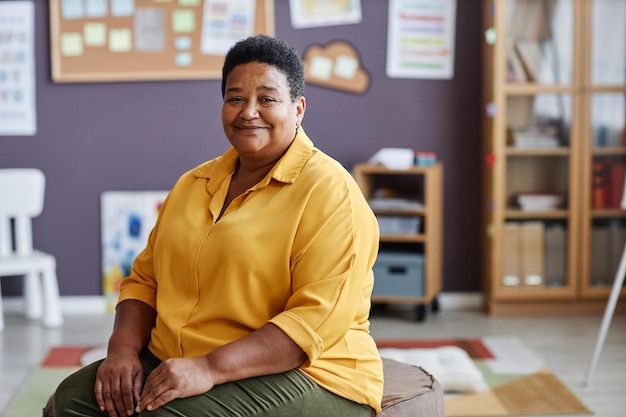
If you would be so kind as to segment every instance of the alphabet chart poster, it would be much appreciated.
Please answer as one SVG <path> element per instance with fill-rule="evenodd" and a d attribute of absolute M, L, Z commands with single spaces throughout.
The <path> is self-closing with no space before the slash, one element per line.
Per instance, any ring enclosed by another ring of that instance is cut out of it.
<path fill-rule="evenodd" d="M 34 4 L 30 1 L 5 1 L 0 3 L 0 135 L 10 136 L 17 135 L 34 135 L 36 131 L 36 115 L 35 92 L 34 61 Z"/>

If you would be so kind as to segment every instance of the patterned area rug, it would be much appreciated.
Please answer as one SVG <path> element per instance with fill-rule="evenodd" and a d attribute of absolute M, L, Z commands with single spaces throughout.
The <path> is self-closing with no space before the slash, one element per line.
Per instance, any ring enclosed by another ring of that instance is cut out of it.
<path fill-rule="evenodd" d="M 431 349 L 447 346 L 456 346 L 466 351 L 486 380 L 488 388 L 480 392 L 462 394 L 454 393 L 446 393 L 446 417 L 544 416 L 570 414 L 593 414 L 569 388 L 561 382 L 518 337 L 489 337 L 480 339 L 412 340 L 377 340 L 378 348 Z M 12 401 L 4 415 L 6 417 L 41 416 L 41 410 L 57 385 L 68 375 L 85 363 L 98 359 L 102 354 L 102 347 L 77 347 L 68 346 L 52 348 L 39 367 L 33 370 Z"/>
<path fill-rule="evenodd" d="M 81 366 L 81 358 L 86 357 L 93 351 L 93 347 L 83 347 L 66 346 L 52 348 L 39 366 L 32 371 L 20 388 L 5 412 L 4 417 L 14 417 L 41 416 L 44 407 L 50 396 L 54 391 L 60 382 Z"/>
<path fill-rule="evenodd" d="M 537 356 L 517 337 L 488 337 L 479 339 L 453 340 L 382 340 L 377 342 L 379 348 L 389 348 L 418 349 L 451 346 L 459 347 L 466 351 L 476 366 L 482 373 L 487 385 L 486 389 L 479 392 L 467 393 L 446 393 L 445 400 L 446 417 L 540 416 L 581 414 L 590 416 L 593 412 L 555 375 L 547 368 L 541 359 Z"/>

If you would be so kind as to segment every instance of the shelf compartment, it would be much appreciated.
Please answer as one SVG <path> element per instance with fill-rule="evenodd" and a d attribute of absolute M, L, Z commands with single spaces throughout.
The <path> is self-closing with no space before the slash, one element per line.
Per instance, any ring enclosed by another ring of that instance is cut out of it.
<path fill-rule="evenodd" d="M 520 194 L 529 193 L 556 194 L 561 195 L 564 199 L 564 204 L 559 209 L 568 207 L 567 199 L 569 192 L 569 158 L 565 158 L 558 156 L 546 156 L 539 158 L 515 157 L 508 157 L 506 163 L 507 167 L 506 176 L 506 207 L 513 208 L 519 207 L 517 202 L 517 198 Z"/>
<path fill-rule="evenodd" d="M 544 91 L 540 93 L 518 96 L 508 96 L 506 102 L 506 126 L 507 130 L 506 135 L 508 149 L 552 151 L 557 152 L 563 152 L 561 148 L 568 148 L 571 141 L 570 135 L 572 119 L 572 94 L 564 94 L 548 93 Z M 533 148 L 531 140 L 533 136 L 537 138 L 538 145 Z M 546 144 L 547 140 L 552 140 L 553 144 Z"/>

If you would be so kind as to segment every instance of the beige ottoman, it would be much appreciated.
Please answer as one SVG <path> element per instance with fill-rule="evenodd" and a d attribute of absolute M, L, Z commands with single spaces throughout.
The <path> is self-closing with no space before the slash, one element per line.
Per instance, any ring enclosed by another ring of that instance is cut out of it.
<path fill-rule="evenodd" d="M 386 417 L 444 417 L 444 400 L 443 391 L 438 381 L 431 375 L 426 372 L 421 368 L 389 359 L 383 359 L 384 381 L 385 379 L 382 404 L 382 410 L 379 416 Z"/>

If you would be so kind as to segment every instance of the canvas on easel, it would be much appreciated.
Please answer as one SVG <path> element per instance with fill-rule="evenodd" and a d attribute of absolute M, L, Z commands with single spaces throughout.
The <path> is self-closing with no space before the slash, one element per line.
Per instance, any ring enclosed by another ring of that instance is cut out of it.
<path fill-rule="evenodd" d="M 160 209 L 167 195 L 167 191 L 108 191 L 101 194 L 101 229 L 103 293 L 106 299 L 107 309 L 110 312 L 114 311 L 119 294 L 119 290 L 122 280 L 129 275 L 135 258 L 146 246 L 149 234 L 154 226 Z"/>

